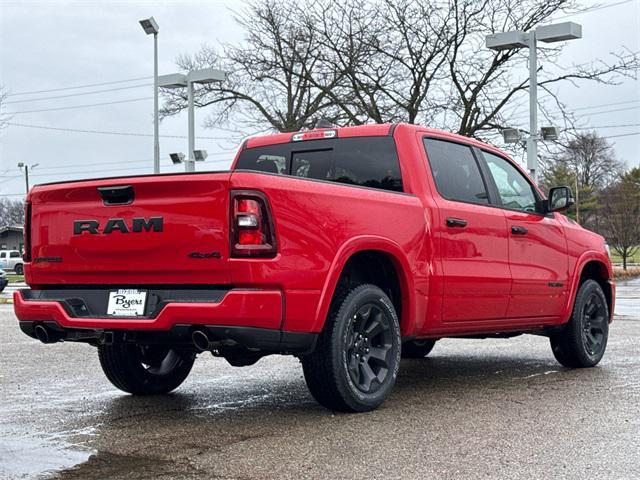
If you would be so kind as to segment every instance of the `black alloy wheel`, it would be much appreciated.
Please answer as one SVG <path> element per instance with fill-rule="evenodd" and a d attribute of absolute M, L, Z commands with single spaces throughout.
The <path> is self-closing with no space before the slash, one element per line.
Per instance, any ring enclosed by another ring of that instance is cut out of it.
<path fill-rule="evenodd" d="M 364 412 L 373 410 L 381 405 L 389 395 L 395 383 L 400 362 L 401 346 L 400 324 L 394 306 L 387 294 L 376 285 L 364 284 L 337 293 L 326 323 L 313 352 L 301 358 L 305 380 L 313 397 L 323 406 L 332 410 L 347 412 Z"/>
<path fill-rule="evenodd" d="M 594 292 L 589 295 L 586 301 L 582 312 L 583 318 L 582 338 L 587 351 L 590 355 L 594 356 L 599 354 L 606 342 L 606 337 L 608 330 L 608 322 L 606 305 L 603 299 Z"/>
<path fill-rule="evenodd" d="M 369 303 L 359 308 L 353 317 L 348 330 L 346 353 L 349 376 L 357 388 L 364 393 L 374 393 L 382 386 L 389 372 L 389 368 L 393 346 L 391 319 L 377 304 Z"/>
<path fill-rule="evenodd" d="M 598 364 L 605 352 L 609 333 L 609 307 L 602 288 L 599 283 L 589 278 L 581 284 L 578 290 L 570 320 L 561 330 L 551 335 L 550 340 L 553 353 L 558 362 L 569 368 L 579 368 L 592 367 Z"/>

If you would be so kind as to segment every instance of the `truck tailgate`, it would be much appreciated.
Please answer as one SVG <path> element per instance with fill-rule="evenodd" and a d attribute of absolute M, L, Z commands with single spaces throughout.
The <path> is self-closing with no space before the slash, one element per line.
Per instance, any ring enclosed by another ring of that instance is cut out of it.
<path fill-rule="evenodd" d="M 229 172 L 182 175 L 169 175 L 93 180 L 35 187 L 28 198 L 31 203 L 31 264 L 26 271 L 29 285 L 78 284 L 158 285 L 165 284 L 229 284 L 228 262 Z"/>

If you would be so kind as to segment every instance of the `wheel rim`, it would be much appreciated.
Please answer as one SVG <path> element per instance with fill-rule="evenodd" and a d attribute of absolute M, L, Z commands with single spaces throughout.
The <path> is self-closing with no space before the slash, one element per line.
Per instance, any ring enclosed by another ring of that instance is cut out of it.
<path fill-rule="evenodd" d="M 159 376 L 168 374 L 172 372 L 179 361 L 180 357 L 174 350 L 165 347 L 149 346 L 140 346 L 140 361 L 141 363 L 148 373 Z"/>
<path fill-rule="evenodd" d="M 347 369 L 350 377 L 355 386 L 362 392 L 371 394 L 377 391 L 382 385 L 389 374 L 390 370 L 393 346 L 392 337 L 391 321 L 387 313 L 375 304 L 369 303 L 359 308 L 353 316 L 349 328 L 347 339 Z"/>
<path fill-rule="evenodd" d="M 592 293 L 587 299 L 582 310 L 582 337 L 583 343 L 588 353 L 593 356 L 599 354 L 603 348 L 606 341 L 606 332 L 608 324 L 608 320 L 606 316 L 606 307 L 603 300 L 599 295 Z"/>

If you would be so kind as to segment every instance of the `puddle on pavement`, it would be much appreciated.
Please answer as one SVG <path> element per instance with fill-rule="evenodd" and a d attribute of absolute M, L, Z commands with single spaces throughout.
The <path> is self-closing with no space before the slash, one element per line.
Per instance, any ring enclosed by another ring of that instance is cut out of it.
<path fill-rule="evenodd" d="M 0 436 L 0 474 L 0 478 L 13 479 L 41 478 L 47 474 L 56 472 L 86 462 L 94 452 L 82 449 L 60 440 L 54 442 L 32 437 L 8 437 Z"/>

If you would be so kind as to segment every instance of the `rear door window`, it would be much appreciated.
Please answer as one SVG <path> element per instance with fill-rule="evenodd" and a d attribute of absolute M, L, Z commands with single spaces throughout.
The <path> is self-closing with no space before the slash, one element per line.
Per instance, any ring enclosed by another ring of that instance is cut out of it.
<path fill-rule="evenodd" d="M 295 142 L 247 149 L 242 152 L 236 166 L 236 170 L 254 170 L 272 173 L 285 174 L 299 177 L 380 189 L 403 192 L 403 184 L 395 144 L 392 137 L 356 137 L 352 138 Z M 267 160 L 275 158 L 276 170 Z"/>
<path fill-rule="evenodd" d="M 468 146 L 447 141 L 425 138 L 424 143 L 432 173 L 439 193 L 446 199 L 469 203 L 488 204 L 489 200 L 486 187 L 482 178 L 479 167 L 470 147 Z"/>

